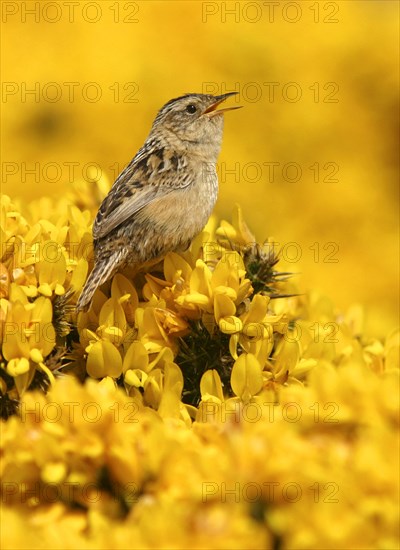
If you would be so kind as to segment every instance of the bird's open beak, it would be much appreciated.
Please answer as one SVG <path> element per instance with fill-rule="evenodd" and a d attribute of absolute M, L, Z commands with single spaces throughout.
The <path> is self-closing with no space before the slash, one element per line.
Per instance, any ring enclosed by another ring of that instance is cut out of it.
<path fill-rule="evenodd" d="M 227 107 L 223 109 L 216 110 L 219 105 L 223 102 L 229 97 L 238 93 L 236 92 L 231 92 L 218 96 L 216 96 L 216 101 L 209 106 L 204 112 L 207 116 L 211 118 L 212 117 L 220 114 L 227 111 L 234 110 L 241 108 L 242 106 Z"/>

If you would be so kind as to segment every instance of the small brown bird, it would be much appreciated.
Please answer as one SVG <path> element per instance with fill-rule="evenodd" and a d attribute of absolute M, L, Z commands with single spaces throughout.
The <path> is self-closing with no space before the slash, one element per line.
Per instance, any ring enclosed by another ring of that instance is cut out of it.
<path fill-rule="evenodd" d="M 163 256 L 170 251 L 185 250 L 207 222 L 216 201 L 218 192 L 218 180 L 216 170 L 216 163 L 221 147 L 223 127 L 223 113 L 240 107 L 216 108 L 235 91 L 218 96 L 199 94 L 188 94 L 169 101 L 157 114 L 148 137 L 143 146 L 115 181 L 110 191 L 101 204 L 93 226 L 93 233 L 95 264 L 76 305 L 78 311 L 88 309 L 96 289 L 127 265 L 138 265 Z"/>

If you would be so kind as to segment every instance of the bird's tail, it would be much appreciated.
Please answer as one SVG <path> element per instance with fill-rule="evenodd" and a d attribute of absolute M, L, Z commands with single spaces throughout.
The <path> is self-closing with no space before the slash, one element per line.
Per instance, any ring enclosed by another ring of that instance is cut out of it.
<path fill-rule="evenodd" d="M 76 311 L 86 311 L 90 306 L 94 294 L 97 288 L 111 278 L 120 266 L 118 261 L 112 261 L 118 259 L 110 257 L 106 263 L 99 261 L 101 262 L 96 263 L 86 282 L 76 305 Z"/>

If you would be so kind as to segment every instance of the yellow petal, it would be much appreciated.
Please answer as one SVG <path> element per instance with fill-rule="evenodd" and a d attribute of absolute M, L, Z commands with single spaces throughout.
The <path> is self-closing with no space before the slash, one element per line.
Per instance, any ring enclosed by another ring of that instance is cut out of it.
<path fill-rule="evenodd" d="M 237 297 L 236 302 L 238 304 L 242 303 L 243 301 L 253 293 L 253 288 L 249 279 L 244 279 L 240 284 L 239 289 L 237 293 Z"/>
<path fill-rule="evenodd" d="M 38 289 L 37 287 L 32 285 L 27 285 L 29 286 L 23 286 L 22 289 L 25 294 L 28 298 L 33 298 L 37 296 L 38 294 Z"/>
<path fill-rule="evenodd" d="M 157 410 L 160 403 L 162 393 L 163 381 L 163 375 L 160 369 L 154 369 L 149 375 L 145 383 L 144 392 L 144 396 L 145 402 L 153 408 Z"/>
<path fill-rule="evenodd" d="M 282 340 L 281 345 L 277 349 L 275 354 L 276 360 L 274 368 L 274 373 L 277 375 L 288 372 L 290 374 L 297 364 L 299 360 L 300 356 L 300 350 L 298 341 L 294 341 Z"/>
<path fill-rule="evenodd" d="M 36 271 L 38 275 L 39 282 L 41 285 L 45 283 L 53 284 L 58 283 L 62 285 L 65 280 L 67 267 L 66 264 L 66 259 L 64 253 L 60 244 L 55 241 L 46 241 L 41 249 L 42 259 L 36 265 Z"/>
<path fill-rule="evenodd" d="M 202 257 L 204 261 L 208 264 L 213 264 L 217 262 L 220 258 L 224 250 L 224 248 L 216 242 L 215 238 L 211 238 L 210 234 L 203 232 L 203 236 L 201 233 L 192 243 L 192 249 L 196 255 L 193 257 L 198 258 L 200 253 L 200 249 L 202 248 Z"/>
<path fill-rule="evenodd" d="M 117 300 L 121 300 L 121 298 L 124 298 L 124 303 L 128 302 L 133 311 L 138 307 L 139 299 L 135 288 L 131 282 L 127 278 L 121 274 L 116 274 L 113 279 L 111 287 L 111 296 L 116 298 Z M 125 298 L 126 295 L 130 295 L 127 301 Z"/>
<path fill-rule="evenodd" d="M 188 331 L 188 325 L 186 321 L 180 317 L 174 312 L 168 309 L 155 307 L 154 310 L 154 316 L 157 321 L 158 325 L 162 327 L 168 335 L 173 334 L 176 336 L 186 334 Z"/>
<path fill-rule="evenodd" d="M 43 297 L 39 297 L 34 303 L 32 308 L 31 315 L 31 321 L 35 323 L 38 322 L 45 324 L 51 323 L 52 319 L 52 302 L 47 298 Z"/>
<path fill-rule="evenodd" d="M 4 326 L 4 333 L 2 351 L 4 358 L 9 361 L 14 358 L 23 357 L 28 358 L 29 356 L 30 347 L 25 332 L 25 330 L 29 323 L 29 317 L 24 307 L 20 302 L 17 302 L 12 304 Z"/>
<path fill-rule="evenodd" d="M 99 317 L 99 325 L 103 325 L 106 327 L 118 327 L 124 336 L 126 329 L 126 320 L 124 312 L 122 307 L 117 298 L 112 297 L 108 300 L 104 304 L 101 309 Z"/>
<path fill-rule="evenodd" d="M 238 230 L 238 235 L 240 235 L 241 241 L 245 244 L 255 243 L 256 241 L 255 237 L 249 229 L 243 218 L 242 212 L 240 207 L 237 203 L 233 212 L 232 219 L 234 227 Z"/>
<path fill-rule="evenodd" d="M 53 374 L 47 366 L 42 362 L 38 363 L 38 365 L 40 368 L 47 376 L 51 385 L 52 385 L 55 383 L 55 379 Z"/>
<path fill-rule="evenodd" d="M 78 260 L 78 261 L 73 271 L 72 276 L 70 282 L 70 287 L 76 292 L 81 291 L 86 280 L 88 271 L 88 261 L 83 257 Z"/>
<path fill-rule="evenodd" d="M 163 349 L 163 344 L 156 342 L 143 339 L 143 343 L 146 349 L 149 354 L 158 354 Z"/>
<path fill-rule="evenodd" d="M 178 297 L 176 300 L 177 303 L 181 305 L 188 304 L 193 304 L 201 306 L 209 306 L 210 302 L 210 298 L 208 296 L 195 292 L 197 293 L 192 293 L 182 296 Z"/>
<path fill-rule="evenodd" d="M 233 391 L 237 396 L 246 401 L 252 396 L 258 393 L 261 389 L 263 385 L 263 379 L 261 366 L 254 355 L 242 353 L 235 362 L 231 374 L 231 386 Z"/>
<path fill-rule="evenodd" d="M 36 348 L 30 350 L 30 357 L 33 362 L 38 363 L 43 362 L 43 357 L 40 351 Z"/>
<path fill-rule="evenodd" d="M 181 418 L 181 397 L 183 386 L 183 376 L 178 366 L 175 363 L 171 363 L 165 366 L 164 387 L 158 409 L 159 415 L 163 418 Z"/>
<path fill-rule="evenodd" d="M 57 283 L 55 286 L 54 293 L 57 295 L 61 295 L 65 294 L 65 290 L 63 286 L 61 284 Z"/>
<path fill-rule="evenodd" d="M 86 328 L 83 328 L 80 332 L 80 342 L 82 346 L 83 347 L 85 348 L 90 344 L 88 343 L 92 344 L 99 340 L 99 338 L 96 333 Z"/>
<path fill-rule="evenodd" d="M 160 288 L 154 289 L 152 284 L 148 282 L 143 286 L 142 291 L 142 296 L 144 300 L 149 301 L 150 301 L 153 296 L 154 295 L 158 296 L 161 290 Z M 146 275 L 146 279 L 148 280 L 148 275 Z"/>
<path fill-rule="evenodd" d="M 164 271 L 165 279 L 173 283 L 176 283 L 177 279 L 181 277 L 187 282 L 191 276 L 192 270 L 189 264 L 179 255 L 171 251 L 164 259 Z"/>
<path fill-rule="evenodd" d="M 125 374 L 124 379 L 125 383 L 138 388 L 140 387 L 144 387 L 144 385 L 148 377 L 148 375 L 143 371 L 139 369 L 128 369 Z"/>
<path fill-rule="evenodd" d="M 224 399 L 221 380 L 219 375 L 217 371 L 213 369 L 205 372 L 202 377 L 200 383 L 200 389 L 203 400 L 206 396 L 214 396 L 222 402 Z"/>
<path fill-rule="evenodd" d="M 165 365 L 164 373 L 164 388 L 175 392 L 180 397 L 181 393 L 183 389 L 183 377 L 181 369 L 174 362 L 170 362 Z"/>
<path fill-rule="evenodd" d="M 120 376 L 122 372 L 122 359 L 120 353 L 113 344 L 106 340 L 100 341 L 93 344 L 88 355 L 86 368 L 89 375 L 94 378 L 103 378 L 106 376 L 116 378 Z"/>
<path fill-rule="evenodd" d="M 237 299 L 237 292 L 232 287 L 224 286 L 221 285 L 213 289 L 214 296 L 220 294 L 227 296 L 230 298 L 235 302 Z"/>
<path fill-rule="evenodd" d="M 28 302 L 27 297 L 23 290 L 20 287 L 20 286 L 15 283 L 11 283 L 10 288 L 10 294 L 9 299 L 12 304 L 15 304 L 16 302 L 20 302 L 23 304 L 27 304 Z"/>
<path fill-rule="evenodd" d="M 246 274 L 242 258 L 236 251 L 224 251 L 223 256 L 217 264 L 212 275 L 212 287 L 215 288 L 219 286 L 224 286 L 231 287 L 236 291 L 239 286 L 239 279 Z"/>
<path fill-rule="evenodd" d="M 233 275 L 240 278 L 244 277 L 246 273 L 246 270 L 242 256 L 236 251 L 228 250 L 230 251 L 225 251 L 223 256 L 219 262 L 225 263 L 226 262 L 229 266 Z"/>
<path fill-rule="evenodd" d="M 214 298 L 214 310 L 215 318 L 217 322 L 222 318 L 232 316 L 236 313 L 236 309 L 235 305 L 231 299 L 227 296 L 223 294 L 217 294 Z"/>
<path fill-rule="evenodd" d="M 265 337 L 268 333 L 267 329 L 262 323 L 252 323 L 246 323 L 243 329 L 242 333 L 249 341 L 253 342 L 261 339 Z"/>
<path fill-rule="evenodd" d="M 1 263 L 0 266 L 0 298 L 8 298 L 9 294 L 10 280 L 10 276 L 8 270 L 5 265 Z"/>
<path fill-rule="evenodd" d="M 53 296 L 52 295 L 52 289 L 49 283 L 42 283 L 38 288 L 38 292 L 44 296 L 49 297 Z"/>
<path fill-rule="evenodd" d="M 249 310 L 246 316 L 246 323 L 259 323 L 263 321 L 267 313 L 270 298 L 259 294 L 256 294 L 253 298 L 250 305 Z"/>
<path fill-rule="evenodd" d="M 171 349 L 165 346 L 149 364 L 148 367 L 148 371 L 149 371 L 155 367 L 158 366 L 162 368 L 164 367 L 166 363 L 174 362 L 173 361 L 174 357 L 173 353 Z"/>
<path fill-rule="evenodd" d="M 117 347 L 121 344 L 124 338 L 124 334 L 120 328 L 112 326 L 107 326 L 109 327 L 102 327 L 99 331 L 100 334 L 103 339 L 106 339 L 112 343 Z"/>
<path fill-rule="evenodd" d="M 29 336 L 29 341 L 30 347 L 39 349 L 45 358 L 54 349 L 56 336 L 54 327 L 52 323 L 52 304 L 50 300 L 42 296 L 35 300 L 31 312 L 31 321 L 30 326 L 34 326 L 34 333 Z"/>
<path fill-rule="evenodd" d="M 6 369 L 8 374 L 13 377 L 19 376 L 28 372 L 30 367 L 30 364 L 28 359 L 24 357 L 20 358 L 14 358 L 8 361 Z"/>
<path fill-rule="evenodd" d="M 144 345 L 139 341 L 135 341 L 130 345 L 125 354 L 123 362 L 123 373 L 130 369 L 139 369 L 143 371 L 147 372 L 148 362 L 149 364 L 148 354 Z"/>
<path fill-rule="evenodd" d="M 143 319 L 143 325 L 139 328 L 142 330 L 143 343 L 146 341 L 159 342 L 167 342 L 168 338 L 165 331 L 160 323 L 158 323 L 155 313 L 155 309 L 150 307 L 144 310 Z"/>
<path fill-rule="evenodd" d="M 221 220 L 220 225 L 216 230 L 216 235 L 219 236 L 223 237 L 228 240 L 231 241 L 237 241 L 237 233 L 234 227 L 229 223 L 224 220 Z"/>
<path fill-rule="evenodd" d="M 26 390 L 30 385 L 33 379 L 36 370 L 35 366 L 31 365 L 28 371 L 22 374 L 17 376 L 14 378 L 15 386 L 19 396 L 20 397 L 23 395 Z"/>
<path fill-rule="evenodd" d="M 237 347 L 239 340 L 239 334 L 237 333 L 235 333 L 231 335 L 229 343 L 229 350 L 232 357 L 236 360 L 238 357 L 237 351 Z"/>
<path fill-rule="evenodd" d="M 209 296 L 210 297 L 212 293 L 211 288 L 211 279 L 212 275 L 210 270 L 206 264 L 201 260 L 197 260 L 196 267 L 193 271 L 190 278 L 190 289 L 191 293 L 198 293 L 201 295 Z"/>
<path fill-rule="evenodd" d="M 222 332 L 226 334 L 234 334 L 241 331 L 242 329 L 242 322 L 239 317 L 234 316 L 230 316 L 228 317 L 224 317 L 219 320 L 218 324 L 221 331 Z"/>

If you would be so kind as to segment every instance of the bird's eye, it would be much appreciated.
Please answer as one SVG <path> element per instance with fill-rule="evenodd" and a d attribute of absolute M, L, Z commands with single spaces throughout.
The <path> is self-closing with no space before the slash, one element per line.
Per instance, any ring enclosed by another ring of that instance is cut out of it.
<path fill-rule="evenodd" d="M 190 114 L 194 114 L 197 110 L 196 106 L 194 104 L 190 104 L 186 107 L 186 111 Z"/>

